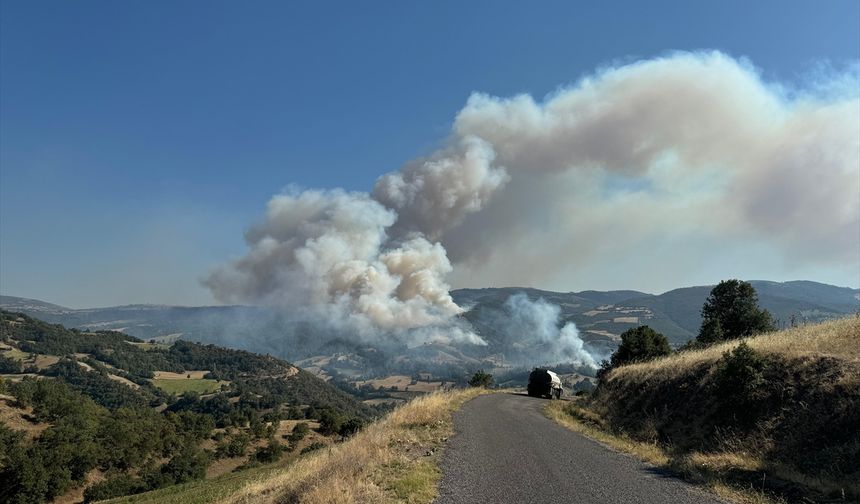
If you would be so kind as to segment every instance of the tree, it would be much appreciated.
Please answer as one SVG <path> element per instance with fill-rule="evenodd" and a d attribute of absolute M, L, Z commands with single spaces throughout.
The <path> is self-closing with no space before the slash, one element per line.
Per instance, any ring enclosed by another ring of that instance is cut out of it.
<path fill-rule="evenodd" d="M 17 360 L 8 357 L 0 353 L 0 373 L 4 373 L 13 374 L 21 373 L 22 369 L 21 362 Z"/>
<path fill-rule="evenodd" d="M 613 368 L 630 363 L 648 360 L 671 354 L 671 348 L 667 339 L 663 334 L 655 331 L 647 325 L 637 327 L 626 330 L 621 336 L 621 344 L 611 357 L 609 364 L 609 368 Z"/>
<path fill-rule="evenodd" d="M 480 387 L 487 388 L 493 385 L 493 375 L 488 373 L 484 372 L 484 370 L 478 370 L 472 377 L 469 381 L 469 385 L 473 387 Z"/>
<path fill-rule="evenodd" d="M 726 338 L 720 322 L 718 319 L 709 319 L 711 320 L 704 321 L 701 327 L 698 335 L 695 341 L 700 344 L 708 345 L 719 342 L 724 341 Z"/>
<path fill-rule="evenodd" d="M 209 456 L 206 452 L 194 445 L 187 445 L 176 455 L 161 467 L 161 473 L 166 477 L 169 482 L 178 484 L 197 479 L 201 479 L 204 477 L 206 468 L 210 461 Z"/>
<path fill-rule="evenodd" d="M 776 329 L 770 313 L 766 310 L 759 308 L 757 293 L 750 283 L 734 279 L 721 282 L 713 288 L 704 304 L 701 312 L 703 321 L 696 341 L 703 344 L 710 344 L 721 341 L 742 338 L 765 332 L 772 331 Z"/>
<path fill-rule="evenodd" d="M 343 418 L 332 410 L 328 409 L 324 409 L 320 414 L 319 423 L 320 423 L 319 432 L 324 435 L 330 435 L 338 433 L 343 422 Z"/>

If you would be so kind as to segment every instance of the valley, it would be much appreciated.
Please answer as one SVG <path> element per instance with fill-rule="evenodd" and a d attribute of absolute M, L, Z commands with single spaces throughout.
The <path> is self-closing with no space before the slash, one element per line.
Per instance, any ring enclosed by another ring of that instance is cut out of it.
<path fill-rule="evenodd" d="M 70 309 L 37 300 L 0 296 L 0 308 L 26 313 L 44 320 L 84 330 L 115 330 L 142 339 L 141 345 L 165 345 L 180 340 L 210 344 L 278 356 L 344 388 L 365 386 L 370 380 L 396 376 L 408 376 L 417 383 L 408 390 L 398 385 L 398 393 L 443 388 L 441 382 L 463 382 L 470 372 L 481 367 L 498 375 L 519 376 L 532 365 L 557 365 L 565 362 L 548 349 L 542 351 L 539 343 L 529 343 L 529 333 L 509 333 L 503 322 L 507 308 L 505 303 L 513 296 L 523 293 L 531 301 L 543 300 L 559 309 L 559 324 L 574 323 L 587 351 L 599 362 L 614 351 L 624 330 L 645 324 L 664 334 L 673 346 L 680 346 L 695 336 L 701 322 L 700 309 L 710 290 L 709 286 L 674 289 L 658 296 L 630 290 L 610 291 L 588 291 L 564 293 L 517 287 L 454 290 L 451 294 L 455 302 L 465 309 L 460 320 L 488 343 L 484 346 L 450 342 L 431 341 L 416 345 L 390 342 L 365 344 L 296 324 L 288 315 L 272 308 L 243 306 L 178 307 L 154 305 L 138 305 L 85 309 Z M 759 294 L 760 305 L 771 312 L 779 327 L 812 323 L 842 317 L 860 310 L 860 291 L 808 281 L 783 282 L 751 281 Z M 580 367 L 575 372 L 592 377 L 594 370 Z M 380 383 L 375 389 L 390 390 L 391 384 Z"/>

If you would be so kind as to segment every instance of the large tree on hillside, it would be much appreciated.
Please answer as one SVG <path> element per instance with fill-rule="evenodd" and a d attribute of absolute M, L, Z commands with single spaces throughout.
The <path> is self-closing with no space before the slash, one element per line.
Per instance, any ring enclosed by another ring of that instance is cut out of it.
<path fill-rule="evenodd" d="M 648 360 L 667 355 L 671 353 L 671 348 L 667 339 L 664 335 L 654 330 L 646 325 L 626 330 L 621 336 L 621 343 L 617 350 L 612 355 L 609 363 L 611 368 L 634 362 L 638 362 Z"/>
<path fill-rule="evenodd" d="M 775 330 L 775 325 L 769 311 L 759 308 L 757 293 L 750 283 L 733 279 L 720 282 L 717 286 L 713 288 L 702 309 L 702 324 L 696 341 L 705 344 L 711 344 L 720 341 L 745 337 L 769 331 Z"/>

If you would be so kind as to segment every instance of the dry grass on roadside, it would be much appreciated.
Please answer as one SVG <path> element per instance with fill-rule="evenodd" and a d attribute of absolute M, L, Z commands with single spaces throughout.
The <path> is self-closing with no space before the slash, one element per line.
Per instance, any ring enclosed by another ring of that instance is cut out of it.
<path fill-rule="evenodd" d="M 744 340 L 754 353 L 742 360 L 730 353 L 741 341 L 728 342 L 703 349 L 683 351 L 655 361 L 618 367 L 606 374 L 590 399 L 549 405 L 547 415 L 569 428 L 705 487 L 730 501 L 754 504 L 777 501 L 782 498 L 799 502 L 850 500 L 860 495 L 856 458 L 860 444 L 855 435 L 860 392 L 860 317 L 852 317 L 757 336 Z"/>
<path fill-rule="evenodd" d="M 767 354 L 777 354 L 786 359 L 813 356 L 837 356 L 842 360 L 860 361 L 860 317 L 853 316 L 820 324 L 803 326 L 762 335 L 744 340 L 754 349 Z M 726 352 L 735 348 L 741 341 L 731 341 L 703 349 L 681 352 L 659 360 L 620 367 L 611 373 L 612 379 L 634 375 L 656 376 L 661 379 L 686 373 L 690 368 L 703 363 L 715 362 Z"/>
<path fill-rule="evenodd" d="M 452 413 L 466 401 L 485 392 L 478 389 L 431 394 L 418 398 L 395 410 L 382 420 L 371 425 L 348 441 L 306 456 L 284 470 L 249 483 L 221 502 L 225 504 L 281 502 L 301 502 L 310 504 L 385 503 L 390 502 L 429 503 L 436 497 L 436 485 L 441 475 L 438 466 L 440 448 L 453 432 Z"/>
<path fill-rule="evenodd" d="M 545 409 L 546 415 L 567 428 L 599 442 L 617 451 L 631 455 L 649 464 L 676 475 L 686 480 L 700 485 L 722 499 L 738 504 L 783 504 L 782 500 L 776 499 L 754 488 L 742 489 L 724 483 L 718 476 L 720 470 L 738 467 L 748 469 L 759 468 L 761 462 L 738 454 L 710 454 L 694 453 L 679 460 L 675 459 L 659 444 L 639 441 L 623 435 L 614 434 L 604 427 L 599 417 L 586 408 L 575 403 L 552 401 Z"/>

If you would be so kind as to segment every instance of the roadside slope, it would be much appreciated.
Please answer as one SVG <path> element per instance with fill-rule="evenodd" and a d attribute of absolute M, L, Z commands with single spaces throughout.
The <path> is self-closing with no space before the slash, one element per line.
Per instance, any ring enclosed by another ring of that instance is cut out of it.
<path fill-rule="evenodd" d="M 578 430 L 589 432 L 617 447 L 631 451 L 693 481 L 701 482 L 745 502 L 760 502 L 766 495 L 790 502 L 860 501 L 860 357 L 860 318 L 852 317 L 816 325 L 806 326 L 717 345 L 701 350 L 680 352 L 655 361 L 620 367 L 606 374 L 591 400 L 550 407 L 550 415 L 573 423 Z"/>

